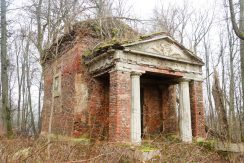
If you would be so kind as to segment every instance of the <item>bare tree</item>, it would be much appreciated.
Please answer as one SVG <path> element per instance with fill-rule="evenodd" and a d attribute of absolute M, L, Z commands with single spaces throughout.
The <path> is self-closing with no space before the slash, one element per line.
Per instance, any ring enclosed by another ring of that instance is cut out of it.
<path fill-rule="evenodd" d="M 244 1 L 242 0 L 240 0 L 240 23 L 239 28 L 236 21 L 236 20 L 234 8 L 233 0 L 229 0 L 229 7 L 231 16 L 231 20 L 233 28 L 233 31 L 234 29 L 236 35 L 242 40 L 244 40 L 244 34 L 243 29 L 244 31 L 243 27 L 244 29 L 243 25 L 244 9 Z"/>
<path fill-rule="evenodd" d="M 21 127 L 20 129 L 20 123 L 21 125 L 20 121 L 21 119 L 20 115 L 21 115 L 20 109 L 21 111 L 21 94 L 22 96 L 21 92 L 23 80 L 22 76 L 24 75 L 21 73 L 20 72 L 20 65 L 19 61 L 21 56 L 20 57 L 21 49 L 21 45 L 20 47 L 15 39 L 15 43 L 14 45 L 16 53 L 15 52 L 16 56 L 16 61 L 17 77 L 17 83 L 18 91 L 17 112 L 17 127 L 20 132 Z"/>
<path fill-rule="evenodd" d="M 231 19 L 233 29 L 235 33 L 240 39 L 240 54 L 241 70 L 242 88 L 242 95 L 244 92 L 244 33 L 243 35 L 244 31 L 244 0 L 241 0 L 239 1 L 240 5 L 240 14 L 239 29 L 238 27 L 235 16 L 235 14 L 233 2 L 232 0 L 229 0 L 229 4 Z M 243 95 L 242 103 L 243 103 L 242 107 L 244 108 L 244 97 Z"/>
<path fill-rule="evenodd" d="M 163 4 L 159 7 L 154 9 L 154 19 L 153 17 L 154 24 L 154 28 L 156 28 L 156 30 L 167 32 L 169 35 L 174 36 L 175 36 L 178 30 L 181 30 L 181 35 L 183 35 L 183 33 L 182 29 L 184 29 L 186 25 L 187 22 L 185 21 L 189 19 L 187 15 L 186 17 L 186 13 L 180 13 L 180 8 L 175 7 L 171 5 L 166 8 L 165 8 Z M 187 9 L 182 9 L 182 11 L 186 12 Z M 181 21 L 181 14 L 185 16 L 182 16 L 183 19 Z M 180 28 L 180 26 L 182 23 L 182 28 Z M 186 19 L 184 18 L 187 17 Z"/>
<path fill-rule="evenodd" d="M 30 70 L 30 62 L 29 60 L 30 56 L 29 52 L 30 44 L 29 34 L 28 33 L 28 38 L 26 43 L 24 55 L 26 62 L 26 82 L 28 94 L 27 96 L 28 100 L 28 105 L 30 113 L 31 123 L 32 129 L 35 136 L 36 137 L 37 137 L 37 133 L 35 125 L 33 110 L 32 105 L 32 100 L 31 95 L 32 97 L 31 91 L 31 87 Z"/>
<path fill-rule="evenodd" d="M 210 64 L 211 51 L 210 44 L 208 40 L 209 40 L 208 37 L 204 37 L 203 41 L 205 62 L 205 66 L 206 80 L 206 82 L 205 80 L 207 92 L 208 107 L 210 119 L 208 120 L 210 120 L 209 125 L 210 123 L 211 127 L 215 127 L 214 121 L 215 113 L 213 104 L 212 99 L 211 86 L 211 82 L 210 78 L 211 74 L 211 68 Z"/>
<path fill-rule="evenodd" d="M 7 50 L 7 31 L 6 12 L 6 2 L 5 0 L 1 0 L 1 74 L 2 92 L 2 108 L 4 124 L 7 136 L 10 137 L 11 137 L 13 133 L 12 131 L 11 112 L 9 106 L 9 87 L 8 82 L 9 84 L 8 77 L 8 72 L 9 64 Z"/>
<path fill-rule="evenodd" d="M 229 24 L 227 23 L 228 38 L 229 48 L 229 54 L 230 60 L 229 58 L 230 64 L 229 63 L 230 71 L 230 78 L 229 95 L 229 119 L 230 130 L 230 136 L 231 134 L 231 129 L 232 125 L 230 123 L 232 123 L 234 121 L 235 117 L 234 108 L 235 108 L 234 104 L 235 104 L 235 87 L 234 70 L 234 58 L 236 53 L 234 47 L 235 49 L 234 43 L 236 42 L 236 38 L 233 35 L 230 30 Z"/>
<path fill-rule="evenodd" d="M 219 131 L 221 134 L 225 139 L 229 139 L 229 127 L 227 119 L 227 115 L 226 110 L 225 111 L 223 104 L 224 106 L 224 101 L 222 89 L 221 90 L 218 74 L 216 70 L 215 70 L 214 74 L 213 79 L 212 93 L 214 98 L 215 104 L 215 108 L 217 111 L 219 116 L 218 116 L 220 124 L 220 129 Z"/>

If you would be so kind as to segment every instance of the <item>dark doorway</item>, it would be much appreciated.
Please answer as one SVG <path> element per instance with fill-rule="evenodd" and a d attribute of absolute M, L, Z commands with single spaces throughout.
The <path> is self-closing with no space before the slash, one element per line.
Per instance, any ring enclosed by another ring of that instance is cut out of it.
<path fill-rule="evenodd" d="M 143 124 L 144 120 L 143 117 L 144 119 L 143 112 L 144 108 L 143 110 L 144 102 L 144 90 L 142 87 L 140 90 L 140 95 L 141 109 L 141 137 L 142 139 L 144 135 L 143 135 L 144 133 L 143 128 L 144 130 Z"/>

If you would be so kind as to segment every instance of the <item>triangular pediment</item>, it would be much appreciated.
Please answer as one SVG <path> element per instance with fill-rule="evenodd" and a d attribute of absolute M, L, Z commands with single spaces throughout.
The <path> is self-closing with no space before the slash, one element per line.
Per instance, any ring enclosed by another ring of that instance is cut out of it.
<path fill-rule="evenodd" d="M 151 54 L 155 56 L 160 56 L 166 59 L 170 59 L 178 61 L 182 61 L 190 63 L 203 65 L 204 64 L 202 60 L 187 49 L 183 46 L 178 43 L 170 37 L 169 36 L 165 36 L 163 37 L 153 38 L 153 39 L 135 42 L 134 43 L 126 44 L 124 46 L 125 48 L 130 50 L 147 54 Z"/>

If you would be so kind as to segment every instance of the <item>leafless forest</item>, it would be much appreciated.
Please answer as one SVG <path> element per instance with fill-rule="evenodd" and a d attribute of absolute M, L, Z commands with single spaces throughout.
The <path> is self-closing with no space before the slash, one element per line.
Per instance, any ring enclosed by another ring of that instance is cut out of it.
<path fill-rule="evenodd" d="M 211 2 L 211 8 L 202 9 L 196 8 L 186 0 L 179 4 L 175 3 L 167 3 L 167 5 L 162 1 L 153 10 L 152 15 L 148 18 L 137 17 L 132 10 L 137 7 L 136 4 L 132 5 L 126 0 L 26 0 L 20 5 L 16 5 L 17 1 L 5 0 L 1 0 L 1 80 L 0 87 L 1 91 L 0 98 L 1 102 L 0 111 L 1 118 L 0 125 L 0 134 L 10 139 L 16 137 L 29 137 L 38 138 L 41 130 L 41 116 L 43 93 L 42 57 L 45 57 L 45 49 L 49 48 L 53 43 L 57 43 L 60 37 L 72 30 L 73 25 L 80 21 L 94 19 L 99 22 L 109 17 L 113 17 L 124 22 L 137 31 L 141 35 L 162 31 L 166 32 L 203 59 L 205 65 L 203 69 L 204 79 L 203 85 L 204 91 L 204 101 L 205 117 L 207 136 L 235 143 L 239 143 L 244 141 L 244 0 L 237 1 L 233 0 L 207 0 L 206 3 Z M 106 33 L 106 28 L 100 28 L 100 33 Z M 45 148 L 47 145 L 39 148 Z"/>

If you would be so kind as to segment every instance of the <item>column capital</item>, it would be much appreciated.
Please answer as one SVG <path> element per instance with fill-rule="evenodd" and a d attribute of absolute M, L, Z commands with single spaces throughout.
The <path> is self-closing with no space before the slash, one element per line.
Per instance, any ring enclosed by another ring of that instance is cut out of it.
<path fill-rule="evenodd" d="M 189 82 L 193 80 L 191 79 L 182 78 L 177 80 L 180 82 Z"/>
<path fill-rule="evenodd" d="M 112 73 L 117 71 L 121 72 L 125 72 L 130 73 L 130 71 L 122 69 L 113 68 L 113 70 L 112 68 L 109 72 L 108 70 L 108 73 Z"/>
<path fill-rule="evenodd" d="M 131 76 L 141 76 L 143 72 L 141 71 L 132 71 L 131 74 Z"/>

